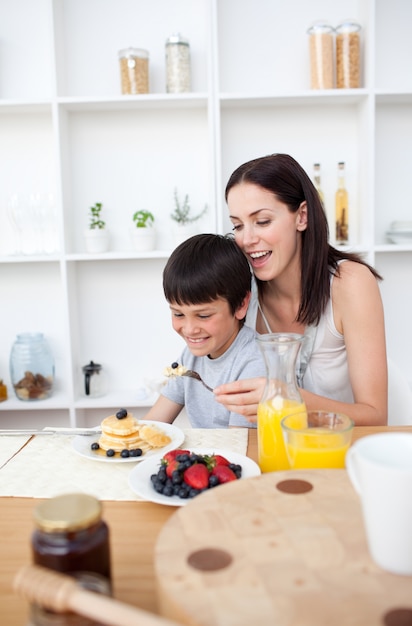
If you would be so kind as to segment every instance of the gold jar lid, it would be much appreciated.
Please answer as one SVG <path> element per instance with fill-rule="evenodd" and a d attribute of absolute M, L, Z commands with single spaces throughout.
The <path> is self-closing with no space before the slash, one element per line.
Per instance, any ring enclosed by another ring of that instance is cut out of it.
<path fill-rule="evenodd" d="M 101 519 L 102 507 L 100 502 L 92 496 L 80 493 L 73 493 L 59 496 L 46 500 L 36 507 L 34 511 L 34 519 L 37 526 L 42 530 L 46 532 L 72 532 L 88 528 L 97 522 Z"/>

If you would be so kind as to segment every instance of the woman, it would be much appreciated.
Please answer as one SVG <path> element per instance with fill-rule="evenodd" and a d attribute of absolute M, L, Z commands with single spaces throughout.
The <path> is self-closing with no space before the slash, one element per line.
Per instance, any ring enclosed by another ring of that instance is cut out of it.
<path fill-rule="evenodd" d="M 275 154 L 253 160 L 235 170 L 226 186 L 226 197 L 236 242 L 248 258 L 256 279 L 256 289 L 248 312 L 247 323 L 261 333 L 295 332 L 305 335 L 298 378 L 302 397 L 308 409 L 323 409 L 348 414 L 358 426 L 387 424 L 387 364 L 383 308 L 378 284 L 379 274 L 357 255 L 343 252 L 329 245 L 327 219 L 316 189 L 302 167 L 288 154 Z M 215 389 L 216 399 L 230 409 L 256 421 L 257 406 L 262 395 L 265 381 L 261 379 L 248 379 L 222 385 Z"/>

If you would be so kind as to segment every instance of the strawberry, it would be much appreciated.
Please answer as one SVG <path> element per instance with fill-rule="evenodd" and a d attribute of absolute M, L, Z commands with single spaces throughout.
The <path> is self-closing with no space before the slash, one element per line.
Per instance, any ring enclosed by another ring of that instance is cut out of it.
<path fill-rule="evenodd" d="M 167 463 L 176 458 L 176 456 L 186 454 L 190 454 L 189 450 L 175 449 L 168 452 L 163 456 L 162 461 Z"/>
<path fill-rule="evenodd" d="M 226 483 L 237 479 L 235 474 L 228 466 L 224 465 L 216 465 L 212 471 L 212 475 L 217 476 L 220 484 Z"/>
<path fill-rule="evenodd" d="M 213 454 L 211 457 L 211 459 L 214 464 L 214 466 L 220 466 L 218 465 L 226 466 L 230 464 L 230 461 L 229 461 L 224 457 L 220 455 Z"/>
<path fill-rule="evenodd" d="M 182 454 L 190 453 L 186 450 L 177 449 L 170 451 L 163 456 L 161 463 L 166 469 L 166 475 L 171 478 L 173 471 L 177 468 L 178 464 L 176 457 Z"/>
<path fill-rule="evenodd" d="M 185 470 L 183 476 L 184 482 L 191 487 L 198 490 L 202 490 L 207 488 L 209 483 L 209 472 L 207 468 L 204 464 L 200 463 L 196 463 Z"/>

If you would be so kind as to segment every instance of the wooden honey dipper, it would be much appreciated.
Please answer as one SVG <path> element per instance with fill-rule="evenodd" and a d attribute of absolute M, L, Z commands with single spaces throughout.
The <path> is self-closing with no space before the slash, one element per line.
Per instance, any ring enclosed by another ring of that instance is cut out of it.
<path fill-rule="evenodd" d="M 50 610 L 60 613 L 70 611 L 101 622 L 110 626 L 181 626 L 175 622 L 147 612 L 142 609 L 128 605 L 107 596 L 86 590 L 79 586 L 74 578 L 56 571 L 35 565 L 27 565 L 20 569 L 16 574 L 13 585 L 14 590 L 29 601 L 40 605 Z"/>

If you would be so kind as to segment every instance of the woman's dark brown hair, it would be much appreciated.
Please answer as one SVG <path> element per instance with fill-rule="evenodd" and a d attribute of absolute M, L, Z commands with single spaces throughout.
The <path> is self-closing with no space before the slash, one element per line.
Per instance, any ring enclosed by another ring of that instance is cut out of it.
<path fill-rule="evenodd" d="M 238 167 L 230 177 L 225 190 L 225 197 L 227 201 L 229 191 L 236 185 L 245 182 L 257 185 L 273 193 L 279 201 L 284 203 L 292 213 L 296 213 L 302 202 L 306 201 L 307 209 L 307 228 L 302 233 L 301 276 L 301 299 L 296 321 L 309 325 L 317 325 L 330 297 L 330 274 L 339 274 L 339 261 L 345 259 L 365 265 L 377 279 L 381 279 L 380 275 L 357 254 L 346 252 L 335 248 L 329 244 L 329 233 L 326 215 L 317 191 L 309 177 L 297 161 L 287 154 L 274 154 L 252 160 Z M 256 279 L 260 293 L 264 291 L 265 282 Z"/>

